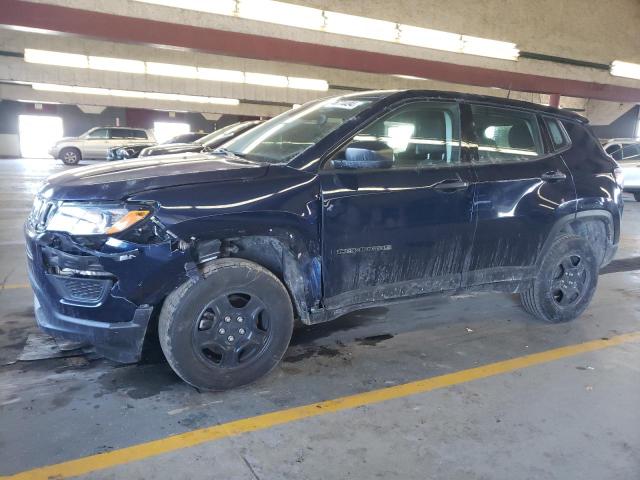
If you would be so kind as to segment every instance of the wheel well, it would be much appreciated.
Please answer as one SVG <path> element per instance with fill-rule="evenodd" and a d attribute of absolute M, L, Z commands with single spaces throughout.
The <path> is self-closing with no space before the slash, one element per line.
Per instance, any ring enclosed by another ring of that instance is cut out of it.
<path fill-rule="evenodd" d="M 611 230 L 611 225 L 607 217 L 599 217 L 577 218 L 565 224 L 558 234 L 568 233 L 580 236 L 586 239 L 593 250 L 599 265 L 603 265 L 608 246 L 611 242 L 613 233 Z"/>
<path fill-rule="evenodd" d="M 285 286 L 289 293 L 296 317 L 304 323 L 310 322 L 306 298 L 306 279 L 300 264 L 306 256 L 301 253 L 297 255 L 280 239 L 268 236 L 249 236 L 237 238 L 221 240 L 220 257 L 240 258 L 251 261 L 265 268 L 275 275 Z"/>

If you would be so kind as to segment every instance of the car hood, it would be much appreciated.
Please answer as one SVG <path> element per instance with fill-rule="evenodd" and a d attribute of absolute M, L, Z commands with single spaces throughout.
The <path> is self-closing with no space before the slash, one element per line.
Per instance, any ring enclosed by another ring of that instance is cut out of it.
<path fill-rule="evenodd" d="M 145 152 L 144 156 L 152 156 L 161 155 L 182 153 L 187 152 L 200 152 L 205 146 L 200 144 L 194 143 L 176 143 L 174 144 L 158 145 L 151 147 Z"/>
<path fill-rule="evenodd" d="M 266 173 L 268 166 L 229 156 L 218 154 L 189 154 L 157 156 L 71 169 L 48 178 L 39 190 L 39 194 L 46 198 L 58 200 L 120 200 L 137 193 L 144 191 L 182 185 L 235 180 L 245 180 L 260 177 Z"/>

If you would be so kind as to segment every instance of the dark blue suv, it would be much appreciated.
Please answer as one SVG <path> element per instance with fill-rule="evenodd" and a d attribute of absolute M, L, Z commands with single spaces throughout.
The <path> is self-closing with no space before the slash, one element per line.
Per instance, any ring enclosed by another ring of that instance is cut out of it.
<path fill-rule="evenodd" d="M 593 296 L 600 268 L 611 260 L 618 244 L 622 209 L 622 178 L 616 162 L 606 154 L 582 117 L 568 112 L 527 103 L 487 97 L 429 91 L 373 91 L 314 101 L 285 113 L 237 137 L 214 152 L 182 157 L 158 157 L 73 169 L 48 179 L 39 191 L 25 229 L 30 278 L 34 290 L 38 325 L 53 336 L 93 345 L 105 357 L 125 363 L 139 360 L 145 338 L 156 334 L 170 365 L 186 382 L 203 389 L 224 389 L 250 382 L 269 372 L 285 353 L 296 318 L 304 324 L 322 323 L 359 308 L 435 293 L 479 289 L 520 293 L 525 310 L 547 322 L 563 322 L 581 315 Z"/>

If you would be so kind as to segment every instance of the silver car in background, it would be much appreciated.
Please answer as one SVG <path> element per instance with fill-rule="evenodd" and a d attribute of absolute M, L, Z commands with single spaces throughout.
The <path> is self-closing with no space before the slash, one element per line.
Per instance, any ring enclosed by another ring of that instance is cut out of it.
<path fill-rule="evenodd" d="M 83 159 L 96 159 L 105 160 L 109 149 L 120 146 L 120 147 L 138 143 L 145 141 L 155 142 L 155 138 L 152 131 L 138 128 L 120 127 L 94 127 L 78 137 L 67 137 L 60 140 L 49 149 L 49 154 L 55 158 L 60 158 L 66 165 L 74 165 L 79 163 Z"/>
<path fill-rule="evenodd" d="M 623 170 L 624 180 L 624 191 L 633 194 L 636 201 L 640 201 L 640 139 L 612 139 L 607 141 L 603 145 L 604 150 L 617 161 Z"/>

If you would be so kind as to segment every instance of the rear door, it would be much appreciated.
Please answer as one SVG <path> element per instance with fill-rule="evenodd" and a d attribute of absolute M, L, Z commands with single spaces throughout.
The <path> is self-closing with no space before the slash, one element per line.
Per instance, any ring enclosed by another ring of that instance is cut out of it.
<path fill-rule="evenodd" d="M 472 119 L 473 163 L 477 181 L 474 208 L 477 218 L 477 229 L 469 260 L 469 271 L 463 280 L 463 286 L 524 279 L 530 275 L 537 256 L 555 221 L 560 217 L 575 211 L 575 190 L 570 172 L 562 159 L 562 152 L 570 146 L 566 133 L 559 122 L 552 119 L 545 120 L 531 111 L 476 104 L 470 104 L 463 107 L 469 110 Z M 552 145 L 548 132 L 548 124 L 559 130 L 559 142 L 557 146 Z"/>
<path fill-rule="evenodd" d="M 416 295 L 428 292 L 458 288 L 472 242 L 474 227 L 472 208 L 474 181 L 472 168 L 460 150 L 460 117 L 458 103 L 416 101 L 397 107 L 362 130 L 338 151 L 321 171 L 323 214 L 322 236 L 324 301 L 326 307 L 331 308 Z"/>

